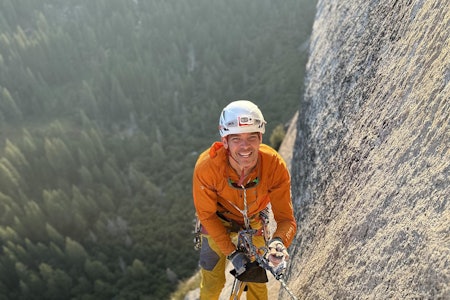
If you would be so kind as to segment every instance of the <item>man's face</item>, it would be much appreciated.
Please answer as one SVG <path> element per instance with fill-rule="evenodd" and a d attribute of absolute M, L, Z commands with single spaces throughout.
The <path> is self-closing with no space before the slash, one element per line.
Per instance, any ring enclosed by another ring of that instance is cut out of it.
<path fill-rule="evenodd" d="M 230 154 L 239 165 L 240 168 L 248 169 L 253 167 L 257 164 L 259 146 L 260 146 L 262 139 L 262 135 L 258 132 L 251 133 L 233 134 L 221 139 L 224 145 L 229 151 Z"/>

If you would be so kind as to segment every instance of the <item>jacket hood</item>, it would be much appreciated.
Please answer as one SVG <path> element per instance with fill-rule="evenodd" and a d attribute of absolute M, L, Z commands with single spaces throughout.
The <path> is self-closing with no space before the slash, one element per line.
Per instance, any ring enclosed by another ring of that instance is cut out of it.
<path fill-rule="evenodd" d="M 214 142 L 210 148 L 209 154 L 210 158 L 215 158 L 217 155 L 219 150 L 223 148 L 224 148 L 224 146 L 222 142 Z"/>

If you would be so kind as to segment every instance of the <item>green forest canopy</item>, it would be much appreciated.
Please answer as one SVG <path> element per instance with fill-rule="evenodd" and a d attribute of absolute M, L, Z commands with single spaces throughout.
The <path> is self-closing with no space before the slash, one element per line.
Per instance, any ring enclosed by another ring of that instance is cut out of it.
<path fill-rule="evenodd" d="M 0 299 L 165 299 L 175 287 L 175 281 L 189 276 L 196 270 L 198 254 L 193 251 L 191 225 L 194 215 L 191 197 L 191 173 L 198 153 L 218 138 L 217 125 L 219 112 L 229 101 L 248 98 L 259 105 L 269 123 L 265 141 L 269 142 L 270 132 L 293 117 L 303 91 L 303 72 L 307 54 L 307 45 L 316 1 L 222 0 L 174 1 L 104 0 L 2 0 L 0 6 Z"/>

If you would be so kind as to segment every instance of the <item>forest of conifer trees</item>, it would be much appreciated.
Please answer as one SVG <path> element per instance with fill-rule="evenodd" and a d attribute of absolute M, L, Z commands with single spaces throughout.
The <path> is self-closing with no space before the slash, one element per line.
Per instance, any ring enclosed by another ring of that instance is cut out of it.
<path fill-rule="evenodd" d="M 191 230 L 194 214 L 191 196 L 191 173 L 198 153 L 218 138 L 217 124 L 220 111 L 230 100 L 251 99 L 259 105 L 268 121 L 267 144 L 272 129 L 290 120 L 296 110 L 303 90 L 303 72 L 307 54 L 308 37 L 315 10 L 315 1 L 221 0 L 171 1 L 153 0 L 2 0 L 0 7 L 0 299 L 166 299 L 178 282 L 196 271 L 198 254 L 193 250 Z"/>

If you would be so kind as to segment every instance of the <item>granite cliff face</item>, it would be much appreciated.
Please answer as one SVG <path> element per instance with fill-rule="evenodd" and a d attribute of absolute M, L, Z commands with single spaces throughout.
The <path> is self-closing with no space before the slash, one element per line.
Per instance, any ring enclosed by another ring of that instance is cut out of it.
<path fill-rule="evenodd" d="M 308 79 L 305 96 L 300 108 L 292 164 L 293 192 L 299 229 L 295 244 L 291 249 L 292 258 L 289 270 L 288 284 L 299 299 L 450 299 L 450 145 L 450 1 L 322 0 L 318 4 L 310 47 L 310 57 L 307 69 Z M 290 299 L 288 294 L 281 289 L 280 299 Z"/>

